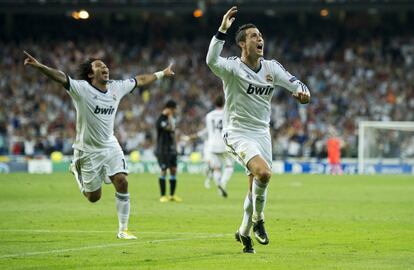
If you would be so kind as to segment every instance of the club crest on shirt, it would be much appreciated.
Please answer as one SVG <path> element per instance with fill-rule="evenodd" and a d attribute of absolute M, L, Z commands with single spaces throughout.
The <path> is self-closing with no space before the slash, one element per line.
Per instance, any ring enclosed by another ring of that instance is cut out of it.
<path fill-rule="evenodd" d="M 244 160 L 246 156 L 246 153 L 244 152 L 240 152 L 240 156 L 242 160 Z"/>
<path fill-rule="evenodd" d="M 98 100 L 98 96 L 96 94 L 93 98 L 94 100 Z"/>
<path fill-rule="evenodd" d="M 270 83 L 274 82 L 273 81 L 273 77 L 269 74 L 267 74 L 266 77 L 266 81 Z"/>
<path fill-rule="evenodd" d="M 114 101 L 118 100 L 117 99 L 115 94 L 112 95 L 114 96 L 112 96 Z"/>

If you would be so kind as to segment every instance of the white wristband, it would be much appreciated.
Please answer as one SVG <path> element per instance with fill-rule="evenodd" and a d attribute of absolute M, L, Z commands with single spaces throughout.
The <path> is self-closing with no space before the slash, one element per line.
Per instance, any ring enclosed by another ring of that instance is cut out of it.
<path fill-rule="evenodd" d="M 157 80 L 159 80 L 163 78 L 165 74 L 164 75 L 164 71 L 157 71 L 159 72 L 155 72 L 154 75 L 156 76 Z"/>

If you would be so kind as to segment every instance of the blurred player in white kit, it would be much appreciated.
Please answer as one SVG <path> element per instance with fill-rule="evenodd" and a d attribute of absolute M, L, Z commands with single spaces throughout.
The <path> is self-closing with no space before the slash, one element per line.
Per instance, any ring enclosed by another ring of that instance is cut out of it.
<path fill-rule="evenodd" d="M 204 184 L 206 188 L 210 188 L 210 179 L 213 179 L 222 197 L 227 198 L 228 194 L 226 189 L 228 181 L 229 181 L 233 173 L 233 159 L 229 154 L 226 149 L 222 134 L 223 126 L 223 121 L 224 113 L 223 115 L 224 98 L 221 94 L 214 99 L 215 109 L 208 113 L 205 118 L 205 128 L 196 134 L 188 136 L 184 136 L 184 140 L 193 140 L 197 138 L 204 138 L 204 149 L 203 151 L 204 159 L 207 164 L 206 178 Z"/>
<path fill-rule="evenodd" d="M 208 135 L 207 134 L 208 139 L 205 143 L 207 148 L 207 156 L 209 165 L 213 171 L 213 178 L 220 192 L 221 196 L 225 197 L 229 196 L 226 190 L 227 184 L 230 179 L 233 172 L 233 160 L 226 150 L 226 146 L 222 137 L 223 123 L 224 111 L 223 113 L 224 100 L 223 96 L 220 95 L 216 97 L 214 104 L 215 104 L 215 109 L 206 115 L 206 127 Z"/>

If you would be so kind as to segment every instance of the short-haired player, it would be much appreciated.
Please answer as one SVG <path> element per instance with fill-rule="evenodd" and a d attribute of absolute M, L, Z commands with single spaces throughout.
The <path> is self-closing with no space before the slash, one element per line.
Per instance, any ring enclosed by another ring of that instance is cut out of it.
<path fill-rule="evenodd" d="M 281 64 L 274 60 L 267 60 L 263 58 L 264 46 L 264 40 L 258 28 L 252 24 L 247 24 L 240 26 L 236 33 L 236 42 L 241 50 L 241 56 L 225 58 L 220 56 L 227 35 L 226 33 L 234 21 L 238 8 L 234 6 L 225 13 L 217 33 L 212 39 L 209 48 L 206 61 L 212 72 L 222 80 L 225 97 L 223 132 L 228 151 L 245 167 L 249 180 L 249 190 L 245 200 L 243 221 L 235 236 L 244 245 L 243 252 L 248 253 L 254 253 L 253 244 L 249 234 L 252 227 L 256 240 L 261 244 L 265 245 L 270 242 L 264 226 L 264 209 L 267 198 L 268 184 L 271 178 L 272 154 L 271 138 L 269 128 L 271 108 L 271 101 L 276 85 L 288 89 L 300 103 L 308 103 L 310 99 L 310 92 L 304 84 L 285 70 Z"/>

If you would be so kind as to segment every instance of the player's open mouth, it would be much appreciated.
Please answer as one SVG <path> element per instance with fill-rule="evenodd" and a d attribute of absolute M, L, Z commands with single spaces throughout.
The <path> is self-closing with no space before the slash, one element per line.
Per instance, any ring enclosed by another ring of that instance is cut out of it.
<path fill-rule="evenodd" d="M 259 45 L 258 44 L 257 49 L 262 50 L 263 50 L 263 45 Z"/>

